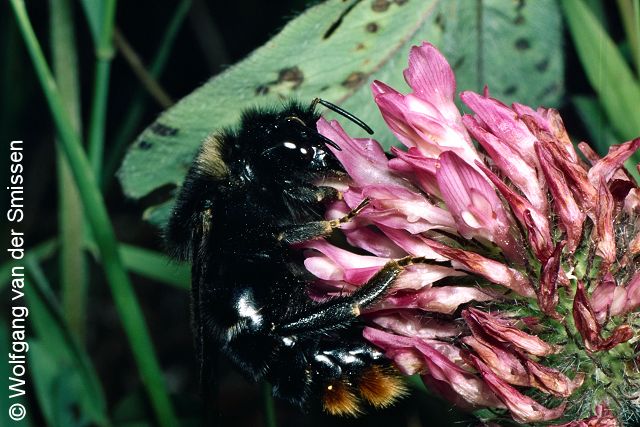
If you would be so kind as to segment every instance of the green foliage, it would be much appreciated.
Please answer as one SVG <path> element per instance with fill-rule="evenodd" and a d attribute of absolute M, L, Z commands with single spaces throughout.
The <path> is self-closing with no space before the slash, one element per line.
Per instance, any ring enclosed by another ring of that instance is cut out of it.
<path fill-rule="evenodd" d="M 29 340 L 30 349 L 29 358 L 31 376 L 42 411 L 50 426 L 71 426 L 92 425 L 105 426 L 109 425 L 104 394 L 97 375 L 85 350 L 79 346 L 65 322 L 48 282 L 37 261 L 32 256 L 27 255 L 25 262 L 31 283 L 24 287 L 30 313 L 29 317 L 38 338 Z"/>
<path fill-rule="evenodd" d="M 440 47 L 449 58 L 458 76 L 458 89 L 482 90 L 485 83 L 499 94 L 524 102 L 557 105 L 563 91 L 563 69 L 560 20 L 555 2 L 546 0 L 517 5 L 496 0 L 484 2 L 479 6 L 463 0 L 451 1 L 346 2 L 334 0 L 313 7 L 292 21 L 274 38 L 243 61 L 206 83 L 166 112 L 140 135 L 126 157 L 119 174 L 125 195 L 137 199 L 165 185 L 180 185 L 197 149 L 204 137 L 216 129 L 235 125 L 244 108 L 254 105 L 277 105 L 287 98 L 296 98 L 305 101 L 320 97 L 339 103 L 376 129 L 376 138 L 387 147 L 395 143 L 372 100 L 368 85 L 376 78 L 398 88 L 407 87 L 401 79 L 409 48 L 427 40 Z M 145 218 L 158 225 L 166 222 L 172 200 L 145 212 Z M 345 122 L 347 130 L 357 134 L 362 131 Z M 528 77 L 525 85 L 522 80 L 523 75 Z"/>
<path fill-rule="evenodd" d="M 562 4 L 565 10 L 565 15 L 582 64 L 589 80 L 596 92 L 599 100 L 610 122 L 618 135 L 625 140 L 629 140 L 640 135 L 640 112 L 638 108 L 640 97 L 640 83 L 636 78 L 618 48 L 586 5 L 580 0 L 563 0 Z"/>
<path fill-rule="evenodd" d="M 640 97 L 640 82 L 625 59 L 621 51 L 608 34 L 602 23 L 590 8 L 581 0 L 562 0 L 562 4 L 570 33 L 589 82 L 595 91 L 598 105 L 581 98 L 574 101 L 592 137 L 591 143 L 600 155 L 606 155 L 608 148 L 613 142 L 617 143 L 633 139 L 640 135 L 640 112 L 638 108 Z M 627 26 L 631 46 L 637 45 L 640 34 L 640 28 L 637 23 L 640 18 L 640 11 L 637 0 L 633 8 L 628 0 L 620 0 L 622 18 L 626 23 L 625 14 L 635 14 L 636 19 L 631 21 L 636 23 L 636 29 L 631 24 Z M 628 171 L 638 179 L 640 178 L 635 166 L 640 160 L 640 155 L 636 152 L 626 164 Z M 602 120 L 603 114 L 607 118 L 606 122 Z M 637 56 L 637 50 L 632 52 Z M 613 137 L 618 140 L 612 142 Z M 640 69 L 635 72 L 640 73 Z"/>

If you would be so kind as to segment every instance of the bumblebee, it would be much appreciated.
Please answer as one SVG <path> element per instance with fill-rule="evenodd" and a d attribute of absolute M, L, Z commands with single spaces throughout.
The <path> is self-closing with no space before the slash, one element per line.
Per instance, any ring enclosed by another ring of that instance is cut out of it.
<path fill-rule="evenodd" d="M 316 107 L 320 103 L 373 132 L 353 115 L 326 101 L 317 99 L 307 106 L 292 101 L 279 109 L 252 109 L 244 112 L 239 128 L 213 134 L 204 141 L 184 181 L 165 232 L 167 246 L 176 258 L 190 261 L 192 266 L 192 321 L 203 386 L 212 381 L 210 356 L 220 350 L 247 376 L 254 380 L 266 379 L 273 387 L 273 394 L 309 411 L 317 406 L 331 414 L 356 416 L 366 404 L 384 408 L 406 392 L 403 381 L 384 355 L 361 337 L 363 325 L 359 313 L 381 299 L 403 269 L 403 262 L 390 261 L 370 281 L 351 295 L 314 303 L 308 296 L 306 288 L 312 278 L 305 272 L 299 252 L 292 248 L 293 244 L 329 236 L 366 206 L 366 201 L 343 218 L 329 221 L 323 219 L 324 206 L 341 195 L 334 188 L 315 184 L 324 179 L 345 176 L 345 171 L 326 145 L 340 149 L 335 143 L 317 132 L 315 125 L 320 116 Z"/>

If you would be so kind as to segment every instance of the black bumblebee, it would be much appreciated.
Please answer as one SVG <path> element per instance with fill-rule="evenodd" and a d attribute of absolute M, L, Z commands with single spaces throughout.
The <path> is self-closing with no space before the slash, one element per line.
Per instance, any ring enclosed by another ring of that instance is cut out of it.
<path fill-rule="evenodd" d="M 165 233 L 168 246 L 176 257 L 192 262 L 192 310 L 196 344 L 203 383 L 212 382 L 209 356 L 219 349 L 233 360 L 241 371 L 255 380 L 266 379 L 272 384 L 274 394 L 305 409 L 317 406 L 332 414 L 358 415 L 364 401 L 376 407 L 386 407 L 405 392 L 403 381 L 380 352 L 362 338 L 363 323 L 358 319 L 360 311 L 378 301 L 386 292 L 408 261 L 390 262 L 365 285 L 353 294 L 318 303 L 308 297 L 306 288 L 311 278 L 303 269 L 301 255 L 290 246 L 295 243 L 328 236 L 366 206 L 366 201 L 344 218 L 332 221 L 323 220 L 324 204 L 341 196 L 334 188 L 314 185 L 321 179 L 345 176 L 344 170 L 325 144 L 340 148 L 317 131 L 315 125 L 320 116 L 316 109 L 317 102 L 328 107 L 370 130 L 364 123 L 338 107 L 323 100 L 316 100 L 308 107 L 292 101 L 279 110 L 255 109 L 245 111 L 239 128 L 212 135 L 205 140 L 184 182 Z"/>

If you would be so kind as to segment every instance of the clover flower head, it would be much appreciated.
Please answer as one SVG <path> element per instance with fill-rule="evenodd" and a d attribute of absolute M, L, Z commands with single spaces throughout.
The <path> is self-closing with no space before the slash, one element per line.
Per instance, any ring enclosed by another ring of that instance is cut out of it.
<path fill-rule="evenodd" d="M 378 81 L 371 84 L 374 98 L 388 126 L 405 148 L 393 148 L 390 160 L 376 141 L 350 138 L 337 121 L 319 120 L 318 130 L 343 148 L 334 152 L 351 177 L 342 199 L 327 209 L 330 220 L 342 216 L 368 197 L 370 203 L 343 231 L 351 248 L 342 248 L 321 240 L 306 243 L 306 268 L 318 278 L 310 294 L 317 300 L 351 292 L 368 281 L 387 261 L 409 256 L 428 259 L 407 267 L 386 297 L 362 315 L 368 324 L 363 337 L 384 351 L 404 374 L 420 374 L 427 387 L 462 408 L 476 412 L 487 424 L 509 419 L 522 423 L 567 426 L 617 426 L 640 416 L 640 191 L 634 179 L 623 170 L 623 162 L 640 147 L 640 138 L 612 147 L 607 155 L 601 159 L 584 143 L 573 145 L 556 110 L 515 104 L 508 106 L 484 93 L 462 92 L 459 98 L 473 113 L 462 116 L 453 100 L 456 92 L 455 76 L 445 58 L 432 44 L 412 47 L 404 76 L 412 91 L 405 95 Z"/>

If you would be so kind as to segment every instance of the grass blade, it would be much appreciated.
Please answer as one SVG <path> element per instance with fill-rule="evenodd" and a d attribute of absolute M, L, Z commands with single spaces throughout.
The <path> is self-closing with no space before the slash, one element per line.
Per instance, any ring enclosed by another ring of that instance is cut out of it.
<path fill-rule="evenodd" d="M 101 19 L 95 49 L 96 59 L 93 91 L 88 134 L 89 158 L 95 176 L 99 184 L 102 176 L 102 169 L 104 146 L 106 131 L 106 116 L 111 63 L 114 53 L 112 41 L 114 27 L 116 0 L 104 0 L 99 3 L 102 9 L 100 17 Z M 99 7 L 93 5 L 90 7 Z"/>
<path fill-rule="evenodd" d="M 83 250 L 84 226 L 81 201 L 67 162 L 59 147 L 57 158 L 58 172 L 58 200 L 59 212 L 58 216 L 60 243 L 60 281 L 62 288 L 62 298 L 65 316 L 71 330 L 82 341 L 84 336 L 87 284 L 87 273 L 86 258 Z M 81 134 L 80 92 L 72 4 L 70 0 L 50 0 L 51 42 L 53 69 L 63 103 L 76 133 Z"/>
<path fill-rule="evenodd" d="M 582 0 L 561 0 L 566 19 L 581 62 L 588 79 L 598 96 L 600 102 L 619 138 L 623 140 L 629 140 L 640 135 L 640 115 L 637 110 L 640 97 L 640 84 L 634 77 L 629 67 L 624 60 L 617 47 Z"/>
<path fill-rule="evenodd" d="M 190 270 L 187 264 L 180 264 L 172 262 L 169 258 L 164 255 L 154 251 L 134 246 L 120 243 L 120 253 L 125 266 L 129 271 L 159 282 L 177 287 L 184 290 L 188 290 L 190 286 Z"/>

